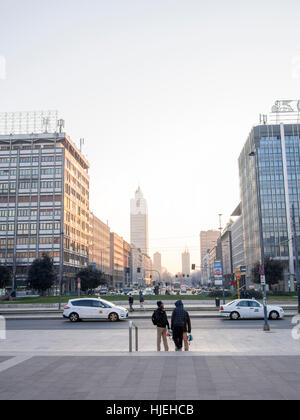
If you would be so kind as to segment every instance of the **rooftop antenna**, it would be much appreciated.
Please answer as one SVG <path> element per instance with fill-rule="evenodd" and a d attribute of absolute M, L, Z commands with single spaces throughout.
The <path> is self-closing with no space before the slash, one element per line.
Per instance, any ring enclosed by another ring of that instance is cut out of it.
<path fill-rule="evenodd" d="M 65 126 L 65 120 L 61 119 L 60 118 L 57 122 L 57 125 L 59 129 L 59 132 L 61 135 L 62 131 L 62 130 Z"/>
<path fill-rule="evenodd" d="M 267 123 L 267 115 L 265 114 L 260 114 L 260 124 L 266 125 Z"/>
<path fill-rule="evenodd" d="M 81 138 L 80 141 L 80 152 L 82 152 L 82 148 L 85 143 L 85 139 L 83 138 Z"/>

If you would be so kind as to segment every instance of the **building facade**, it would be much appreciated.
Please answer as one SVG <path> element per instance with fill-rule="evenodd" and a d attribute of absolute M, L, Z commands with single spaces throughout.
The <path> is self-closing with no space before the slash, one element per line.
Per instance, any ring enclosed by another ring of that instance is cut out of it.
<path fill-rule="evenodd" d="M 135 247 L 134 245 L 131 245 L 130 264 L 130 271 L 131 285 L 136 286 L 134 287 L 143 286 L 143 281 L 143 271 L 142 273 L 143 265 L 143 255 L 140 249 Z"/>
<path fill-rule="evenodd" d="M 89 164 L 85 157 L 67 135 L 62 133 L 46 134 L 22 134 L 0 135 L 0 263 L 12 267 L 13 275 L 13 287 L 25 286 L 29 267 L 35 259 L 45 254 L 49 255 L 53 260 L 58 273 L 61 266 L 63 270 L 63 291 L 76 290 L 75 279 L 76 273 L 79 269 L 88 265 L 89 233 Z"/>
<path fill-rule="evenodd" d="M 162 255 L 158 252 L 156 252 L 153 257 L 153 269 L 155 270 L 153 274 L 153 277 L 157 282 L 162 274 Z"/>
<path fill-rule="evenodd" d="M 123 240 L 123 250 L 124 270 L 124 284 L 125 286 L 129 286 L 130 285 L 131 271 L 131 248 L 130 244 Z"/>
<path fill-rule="evenodd" d="M 98 269 L 104 273 L 107 280 L 109 281 L 111 276 L 110 257 L 110 227 L 98 218 L 91 212 L 90 215 L 90 237 L 89 260 L 90 264 L 95 265 L 97 269 Z"/>
<path fill-rule="evenodd" d="M 259 210 L 260 205 L 262 217 L 261 221 L 263 241 L 263 249 L 265 257 L 271 257 L 282 261 L 285 265 L 285 277 L 284 286 L 285 290 L 294 290 L 294 252 L 292 244 L 292 223 L 291 216 L 292 204 L 295 208 L 296 222 L 296 236 L 298 241 L 300 235 L 299 220 L 300 212 L 299 208 L 300 198 L 300 161 L 299 157 L 300 141 L 300 124 L 283 123 L 277 124 L 265 124 L 256 126 L 252 129 L 239 158 L 240 189 L 241 193 L 245 263 L 247 267 L 247 276 L 250 281 L 253 277 L 252 269 L 255 264 L 260 261 L 261 245 L 260 237 Z"/>
<path fill-rule="evenodd" d="M 213 230 L 210 230 L 206 231 L 201 231 L 200 234 L 200 251 L 201 271 L 204 265 L 203 260 L 206 255 L 216 244 L 219 238 L 220 233 L 217 231 Z"/>
<path fill-rule="evenodd" d="M 124 261 L 123 238 L 115 233 L 111 232 L 110 235 L 110 250 L 111 264 L 110 266 L 112 279 L 111 282 L 111 286 L 115 289 L 123 289 L 124 285 Z"/>
<path fill-rule="evenodd" d="M 148 223 L 148 209 L 147 202 L 144 198 L 142 191 L 141 191 L 140 186 L 135 193 L 135 198 L 131 200 L 131 212 L 130 216 L 131 220 L 131 244 L 137 248 L 141 249 L 142 253 L 148 255 L 149 253 Z"/>

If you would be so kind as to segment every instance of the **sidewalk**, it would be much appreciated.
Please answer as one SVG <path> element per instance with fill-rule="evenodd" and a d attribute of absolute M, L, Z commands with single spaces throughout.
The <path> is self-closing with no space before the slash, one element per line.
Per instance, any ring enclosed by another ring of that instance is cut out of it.
<path fill-rule="evenodd" d="M 126 357 L 120 355 L 116 357 L 109 355 L 101 357 L 36 357 L 0 359 L 0 400 L 110 400 L 127 400 L 130 408 L 130 401 L 141 401 L 154 400 L 158 402 L 177 400 L 184 400 L 188 403 L 194 400 L 284 400 L 289 399 L 300 400 L 300 357 L 284 357 L 234 356 L 207 356 L 173 353 L 172 357 L 163 355 L 156 357 L 146 355 Z M 204 410 L 199 407 L 199 415 Z M 143 413 L 139 416 L 143 419 Z"/>

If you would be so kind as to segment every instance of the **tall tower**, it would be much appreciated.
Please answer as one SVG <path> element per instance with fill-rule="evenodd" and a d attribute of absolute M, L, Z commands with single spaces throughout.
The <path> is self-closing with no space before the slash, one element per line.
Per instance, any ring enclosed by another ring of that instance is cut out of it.
<path fill-rule="evenodd" d="M 144 198 L 142 191 L 141 191 L 140 186 L 135 193 L 135 198 L 131 200 L 131 243 L 137 248 L 141 249 L 142 253 L 149 255 L 148 223 L 148 209 L 147 202 Z"/>
<path fill-rule="evenodd" d="M 188 250 L 186 249 L 184 253 L 182 255 L 182 274 L 186 276 L 189 276 L 191 272 L 190 259 L 190 254 Z"/>

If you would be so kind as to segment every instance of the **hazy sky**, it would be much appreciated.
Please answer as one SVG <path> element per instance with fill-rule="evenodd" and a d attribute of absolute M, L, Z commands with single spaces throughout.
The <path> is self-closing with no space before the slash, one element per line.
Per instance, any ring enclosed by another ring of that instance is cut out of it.
<path fill-rule="evenodd" d="M 199 232 L 203 229 L 218 228 L 218 213 L 224 213 L 224 225 L 239 201 L 238 156 L 251 128 L 258 120 L 258 115 L 269 111 L 275 100 L 299 98 L 300 62 L 299 28 L 300 4 L 298 0 L 205 1 L 194 0 L 0 0 L 0 111 L 58 109 L 66 122 L 66 130 L 77 144 L 80 137 L 86 138 L 85 152 L 91 163 L 91 209 L 104 221 L 108 220 L 112 230 L 130 240 L 130 200 L 139 184 L 149 205 L 149 227 L 151 252 L 160 251 L 163 255 L 163 265 L 173 272 L 181 270 L 181 253 L 186 246 L 191 250 L 192 262 L 199 264 Z"/>

